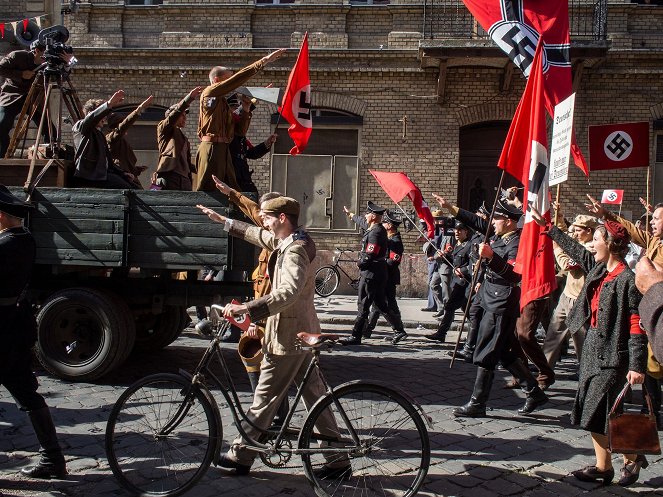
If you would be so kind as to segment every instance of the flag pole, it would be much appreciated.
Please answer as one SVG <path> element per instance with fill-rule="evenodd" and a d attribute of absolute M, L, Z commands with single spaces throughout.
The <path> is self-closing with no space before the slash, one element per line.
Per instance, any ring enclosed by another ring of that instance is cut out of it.
<path fill-rule="evenodd" d="M 395 202 L 395 204 L 398 208 L 401 214 L 409 220 L 410 222 L 417 230 L 427 242 L 432 243 L 434 242 L 419 228 L 418 223 L 415 223 L 413 219 L 407 214 L 400 204 Z M 455 269 L 453 262 L 447 258 L 443 252 L 437 249 L 437 253 L 440 254 L 443 259 L 449 264 L 452 269 Z M 468 281 L 464 275 L 463 278 L 466 281 Z"/>
<path fill-rule="evenodd" d="M 451 358 L 450 366 L 448 367 L 452 368 L 454 364 L 459 345 L 472 301 L 475 286 L 481 264 L 482 258 L 479 254 L 479 258 L 474 268 L 468 300 L 466 305 L 461 323 L 458 329 L 458 333 Z M 505 176 L 505 171 L 503 168 L 499 183 L 489 218 L 487 221 L 487 225 L 483 243 L 487 243 L 488 242 L 490 230 L 496 206 Z"/>
<path fill-rule="evenodd" d="M 646 244 L 645 255 L 649 258 L 648 250 L 650 242 L 649 225 L 649 216 L 650 194 L 650 179 L 651 167 L 648 163 L 647 169 L 646 182 L 646 204 L 645 208 L 646 212 L 646 224 L 644 228 L 646 240 Z"/>
<path fill-rule="evenodd" d="M 561 184 L 557 184 L 555 201 L 557 206 L 559 206 L 560 198 L 560 196 Z M 559 214 L 559 209 L 555 209 L 554 224 L 556 226 L 558 226 Z"/>

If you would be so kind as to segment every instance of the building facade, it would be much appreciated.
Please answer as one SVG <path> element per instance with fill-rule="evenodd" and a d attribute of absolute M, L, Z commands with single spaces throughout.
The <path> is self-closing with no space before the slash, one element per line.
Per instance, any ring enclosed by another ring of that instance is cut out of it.
<path fill-rule="evenodd" d="M 126 90 L 127 110 L 154 94 L 153 105 L 129 136 L 144 164 L 154 168 L 156 143 L 154 129 L 164 110 L 194 87 L 207 84 L 207 73 L 214 64 L 239 69 L 277 48 L 290 47 L 288 54 L 255 76 L 247 86 L 285 86 L 305 31 L 309 32 L 313 125 L 311 141 L 303 156 L 289 157 L 291 142 L 273 104 L 258 103 L 248 135 L 254 144 L 266 138 L 278 124 L 279 137 L 273 153 L 253 163 L 254 180 L 260 191 L 277 190 L 297 198 L 305 206 L 302 221 L 312 232 L 325 258 L 336 247 L 357 249 L 360 237 L 343 212 L 343 205 L 362 211 L 367 199 L 393 207 L 368 170 L 406 171 L 432 206 L 432 193 L 438 193 L 466 207 L 492 200 L 499 177 L 496 164 L 507 129 L 526 83 L 521 73 L 487 37 L 459 0 L 227 0 L 221 3 L 202 0 L 99 0 L 58 4 L 40 0 L 0 1 L 9 18 L 48 13 L 50 24 L 62 23 L 69 29 L 79 62 L 71 77 L 81 99 L 109 97 L 117 88 Z M 587 135 L 588 125 L 633 121 L 650 122 L 652 199 L 663 202 L 663 7 L 642 2 L 570 0 L 573 82 L 576 95 L 575 127 L 578 143 L 590 162 Z M 605 188 L 625 189 L 624 214 L 637 217 L 643 212 L 637 198 L 646 194 L 647 180 L 646 168 L 597 172 L 588 180 L 572 165 L 568 181 L 561 186 L 561 197 L 566 215 L 582 212 L 585 193 L 599 195 Z M 414 230 L 405 236 L 406 251 L 416 257 L 404 258 L 402 294 L 412 295 L 424 293 L 426 265 Z M 195 145 L 198 110 L 194 104 L 185 131 Z"/>

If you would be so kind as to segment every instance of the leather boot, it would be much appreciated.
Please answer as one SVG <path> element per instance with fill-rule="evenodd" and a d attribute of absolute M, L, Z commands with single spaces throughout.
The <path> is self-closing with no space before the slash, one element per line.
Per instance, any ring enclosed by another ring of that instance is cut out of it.
<path fill-rule="evenodd" d="M 24 475 L 33 478 L 45 479 L 56 478 L 61 479 L 67 475 L 65 460 L 58 441 L 56 432 L 48 406 L 27 412 L 40 445 L 40 460 L 36 466 L 25 468 L 20 471 Z"/>
<path fill-rule="evenodd" d="M 506 366 L 507 370 L 519 381 L 521 389 L 526 393 L 527 397 L 524 406 L 517 410 L 519 414 L 528 414 L 532 412 L 537 408 L 547 403 L 548 399 L 547 395 L 540 388 L 536 379 L 531 372 L 520 359 L 517 359 L 510 364 Z"/>
<path fill-rule="evenodd" d="M 453 415 L 457 417 L 471 417 L 473 418 L 486 416 L 486 404 L 494 378 L 494 371 L 478 367 L 473 393 L 468 403 L 460 407 L 456 408 L 452 411 Z"/>
<path fill-rule="evenodd" d="M 362 332 L 362 337 L 367 339 L 370 338 L 377 324 L 380 314 L 379 310 L 377 308 L 373 307 L 369 315 L 368 319 L 364 328 Z"/>

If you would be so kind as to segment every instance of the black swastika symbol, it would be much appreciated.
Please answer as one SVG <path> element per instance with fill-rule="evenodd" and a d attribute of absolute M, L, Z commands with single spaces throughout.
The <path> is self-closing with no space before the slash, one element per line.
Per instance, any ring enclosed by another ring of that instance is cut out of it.
<path fill-rule="evenodd" d="M 617 133 L 610 142 L 610 143 L 606 145 L 606 149 L 610 151 L 617 159 L 621 159 L 622 156 L 629 151 L 632 146 L 632 144 L 629 140 L 625 138 L 619 133 Z"/>
<path fill-rule="evenodd" d="M 511 49 L 507 55 L 522 71 L 526 73 L 528 68 L 532 64 L 536 47 L 536 40 L 532 40 L 527 36 L 523 36 L 524 34 L 518 26 L 513 26 L 501 37 L 504 43 L 511 47 Z"/>
<path fill-rule="evenodd" d="M 304 120 L 311 120 L 311 105 L 309 97 L 309 93 L 306 91 L 301 91 L 300 96 L 298 118 Z"/>

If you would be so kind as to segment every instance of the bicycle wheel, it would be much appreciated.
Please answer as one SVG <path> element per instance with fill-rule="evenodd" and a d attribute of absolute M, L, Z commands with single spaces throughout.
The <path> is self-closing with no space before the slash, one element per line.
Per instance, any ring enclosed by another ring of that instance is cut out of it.
<path fill-rule="evenodd" d="M 338 388 L 336 397 L 360 441 L 359 445 L 355 444 L 339 410 L 329 395 L 318 402 L 307 418 L 300 434 L 299 449 L 315 448 L 318 443 L 321 447 L 338 449 L 338 452 L 329 452 L 323 457 L 322 453 L 306 453 L 302 455 L 306 475 L 319 497 L 344 496 L 376 496 L 407 497 L 416 494 L 426 476 L 430 461 L 430 442 L 424 421 L 414 406 L 399 393 L 381 385 L 357 383 Z M 343 466 L 348 457 L 352 468 L 351 476 L 321 479 L 315 472 L 327 463 L 332 467 Z M 314 426 L 321 418 L 329 424 L 331 413 L 337 426 L 333 429 L 336 442 L 325 442 L 314 430 Z"/>
<path fill-rule="evenodd" d="M 137 495 L 155 495 L 169 497 L 180 495 L 190 489 L 204 474 L 211 462 L 221 435 L 216 423 L 212 405 L 204 392 L 197 388 L 190 391 L 190 382 L 184 377 L 173 374 L 157 374 L 143 378 L 129 387 L 120 397 L 111 411 L 106 429 L 105 442 L 107 458 L 113 473 L 125 489 Z"/>
<path fill-rule="evenodd" d="M 316 271 L 315 278 L 315 293 L 322 297 L 327 297 L 333 294 L 337 290 L 340 280 L 340 275 L 337 269 L 332 266 L 323 266 Z"/>

